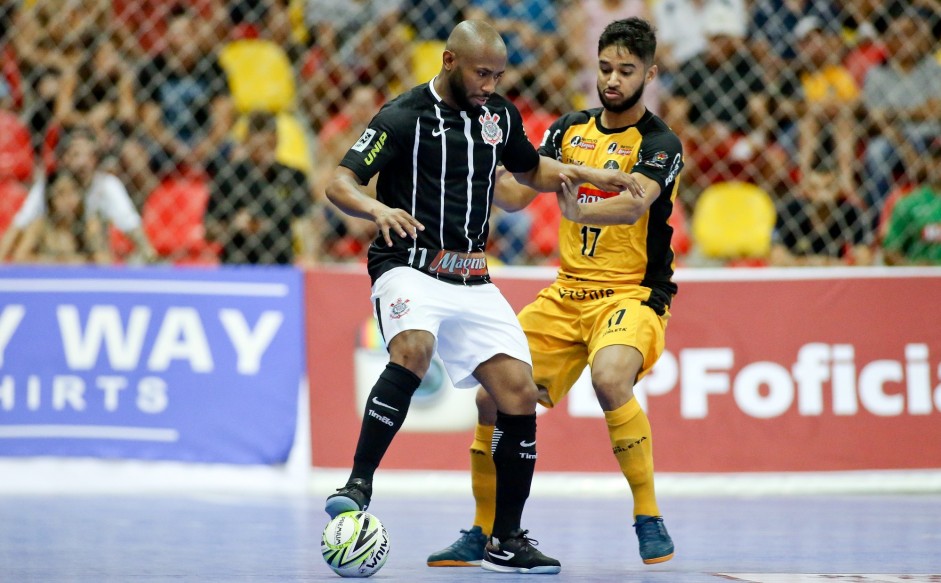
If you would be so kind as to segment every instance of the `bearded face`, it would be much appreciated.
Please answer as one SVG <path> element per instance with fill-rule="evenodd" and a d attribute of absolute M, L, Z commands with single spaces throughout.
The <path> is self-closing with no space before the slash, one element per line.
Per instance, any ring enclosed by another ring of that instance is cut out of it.
<path fill-rule="evenodd" d="M 629 110 L 639 102 L 643 95 L 646 84 L 646 82 L 642 82 L 640 86 L 631 94 L 625 97 L 619 98 L 609 98 L 606 94 L 607 88 L 603 83 L 599 82 L 597 89 L 600 101 L 604 108 L 614 113 L 620 113 Z"/>
<path fill-rule="evenodd" d="M 650 70 L 639 57 L 633 54 L 627 48 L 614 45 L 605 48 L 599 52 L 597 90 L 599 98 L 605 109 L 613 113 L 621 113 L 629 110 L 639 103 L 643 95 L 647 81 L 652 74 Z"/>
<path fill-rule="evenodd" d="M 467 85 L 464 80 L 463 68 L 459 66 L 447 76 L 447 81 L 453 99 L 457 102 L 459 109 L 472 112 L 476 112 L 480 110 L 482 106 L 472 103 Z"/>

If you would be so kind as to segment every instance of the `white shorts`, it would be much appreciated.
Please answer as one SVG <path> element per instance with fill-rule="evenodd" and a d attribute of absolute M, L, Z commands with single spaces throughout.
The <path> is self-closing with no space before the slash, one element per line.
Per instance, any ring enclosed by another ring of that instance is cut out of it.
<path fill-rule="evenodd" d="M 479 384 L 472 374 L 480 364 L 499 354 L 505 354 L 532 366 L 528 344 L 515 313 L 495 284 L 486 284 L 467 286 L 441 281 L 410 267 L 397 267 L 381 275 L 372 287 L 372 299 L 376 317 L 387 346 L 398 333 L 408 330 L 426 330 L 435 336 L 437 353 L 443 362 L 453 385 L 459 388 L 471 388 Z"/>

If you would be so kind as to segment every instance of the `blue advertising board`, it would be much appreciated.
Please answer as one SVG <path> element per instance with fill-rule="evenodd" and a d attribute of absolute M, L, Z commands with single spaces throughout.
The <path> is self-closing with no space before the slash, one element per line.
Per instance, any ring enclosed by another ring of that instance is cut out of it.
<path fill-rule="evenodd" d="M 295 268 L 259 267 L 203 269 L 157 268 L 91 268 L 0 267 L 0 456 L 72 456 L 250 464 L 285 463 L 294 440 L 299 382 L 304 371 L 302 275 Z"/>

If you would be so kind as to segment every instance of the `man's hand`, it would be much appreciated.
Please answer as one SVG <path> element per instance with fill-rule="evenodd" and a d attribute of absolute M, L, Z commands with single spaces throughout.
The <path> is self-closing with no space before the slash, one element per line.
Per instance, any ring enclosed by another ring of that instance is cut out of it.
<path fill-rule="evenodd" d="M 395 208 L 388 208 L 376 214 L 374 221 L 379 228 L 388 247 L 394 246 L 391 236 L 393 231 L 403 238 L 409 236 L 413 239 L 417 239 L 417 231 L 424 231 L 424 226 L 416 219 L 404 210 Z"/>
<path fill-rule="evenodd" d="M 643 186 L 637 180 L 634 176 L 617 169 L 601 169 L 582 167 L 580 168 L 587 173 L 585 182 L 589 182 L 598 188 L 602 190 L 613 192 L 626 192 L 635 197 L 643 197 L 645 193 Z"/>
<path fill-rule="evenodd" d="M 565 219 L 578 223 L 597 225 L 633 225 L 647 212 L 650 206 L 660 194 L 660 187 L 657 182 L 641 174 L 629 175 L 631 187 L 597 201 L 593 196 L 591 202 L 579 200 L 577 182 L 567 175 L 559 173 L 560 189 L 557 193 L 558 203 Z M 642 194 L 637 194 L 638 189 Z"/>
<path fill-rule="evenodd" d="M 568 177 L 563 174 L 560 175 L 562 183 L 561 189 L 557 194 L 558 203 L 562 214 L 566 219 L 575 222 L 579 222 L 581 211 L 580 206 L 577 200 L 577 188 Z"/>

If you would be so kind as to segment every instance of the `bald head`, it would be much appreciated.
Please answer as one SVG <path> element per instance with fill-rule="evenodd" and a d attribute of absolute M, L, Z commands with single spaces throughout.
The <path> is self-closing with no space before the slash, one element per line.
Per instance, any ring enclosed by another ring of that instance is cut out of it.
<path fill-rule="evenodd" d="M 490 54 L 506 54 L 505 44 L 499 33 L 489 24 L 480 20 L 465 20 L 454 27 L 446 43 L 446 49 L 457 55 Z"/>
<path fill-rule="evenodd" d="M 468 20 L 460 23 L 454 28 L 448 39 L 442 58 L 442 68 L 434 82 L 434 88 L 448 105 L 458 110 L 475 111 L 481 108 L 496 89 L 497 84 L 502 77 L 506 66 L 507 52 L 506 46 L 499 34 L 489 23 L 477 20 Z"/>

